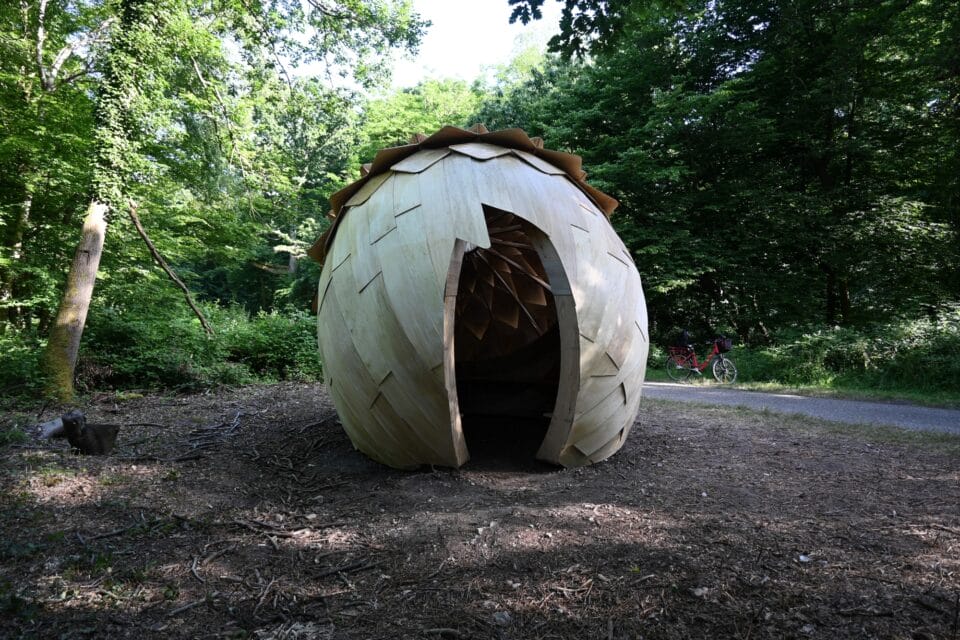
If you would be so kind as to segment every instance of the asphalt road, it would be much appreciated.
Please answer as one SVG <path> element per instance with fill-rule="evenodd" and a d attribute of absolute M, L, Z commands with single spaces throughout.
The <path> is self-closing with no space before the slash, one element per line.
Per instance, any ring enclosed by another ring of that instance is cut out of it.
<path fill-rule="evenodd" d="M 743 391 L 715 386 L 705 386 L 669 383 L 647 382 L 644 386 L 644 393 L 646 397 L 705 404 L 743 406 L 754 409 L 768 409 L 775 412 L 801 414 L 841 423 L 887 425 L 914 430 L 938 431 L 960 435 L 960 410 L 927 407 L 900 403 L 875 402 L 812 397 L 787 394 Z"/>

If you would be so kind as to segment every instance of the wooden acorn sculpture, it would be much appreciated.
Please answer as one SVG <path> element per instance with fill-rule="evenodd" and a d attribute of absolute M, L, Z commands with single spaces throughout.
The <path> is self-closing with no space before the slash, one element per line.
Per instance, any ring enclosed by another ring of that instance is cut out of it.
<path fill-rule="evenodd" d="M 543 149 L 542 141 L 518 129 L 490 132 L 478 124 L 469 131 L 447 126 L 429 137 L 417 136 L 410 145 L 380 150 L 362 178 L 331 197 L 332 228 L 311 247 L 310 256 L 323 263 L 318 292 L 318 336 L 327 385 L 345 429 L 355 446 L 377 461 L 403 469 L 429 464 L 457 467 L 467 462 L 472 434 L 495 428 L 504 451 L 513 449 L 516 437 L 536 430 L 537 459 L 572 467 L 601 461 L 621 448 L 638 412 L 648 350 L 647 317 L 640 277 L 631 256 L 607 219 L 618 202 L 587 184 L 579 156 Z"/>
<path fill-rule="evenodd" d="M 81 412 L 74 410 L 62 416 L 63 428 L 69 443 L 73 449 L 84 455 L 109 455 L 113 450 L 119 429 L 119 425 L 109 424 L 87 424 L 85 415 Z"/>

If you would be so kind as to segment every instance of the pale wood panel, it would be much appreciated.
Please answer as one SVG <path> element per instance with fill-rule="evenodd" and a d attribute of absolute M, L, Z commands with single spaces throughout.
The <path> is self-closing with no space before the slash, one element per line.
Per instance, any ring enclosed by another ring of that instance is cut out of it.
<path fill-rule="evenodd" d="M 450 265 L 445 285 L 444 302 L 443 340 L 444 360 L 441 372 L 449 409 L 451 433 L 458 466 L 464 464 L 469 460 L 469 456 L 464 434 L 457 390 L 456 367 L 455 355 L 456 351 L 455 335 L 456 331 L 456 306 L 460 275 L 467 243 L 459 238 L 455 243 L 451 256 Z"/>
<path fill-rule="evenodd" d="M 446 402 L 446 394 L 442 388 L 437 389 L 429 372 L 423 372 L 408 366 L 398 369 L 396 374 L 388 378 L 380 387 L 383 395 L 394 409 L 415 427 L 408 432 L 407 437 L 410 442 L 419 441 L 429 448 L 429 456 L 425 452 L 420 460 L 426 464 L 434 464 L 446 466 L 458 466 L 458 459 L 454 447 L 450 424 L 449 408 Z"/>
<path fill-rule="evenodd" d="M 437 461 L 444 458 L 450 464 L 449 448 L 441 431 L 448 425 L 448 416 L 444 412 L 443 398 L 438 396 L 435 386 L 424 372 L 423 364 L 392 318 L 383 290 L 382 279 L 378 277 L 354 302 L 354 308 L 346 322 L 350 334 L 341 338 L 350 340 L 358 357 L 373 379 L 377 381 L 378 401 L 384 400 L 419 427 L 412 431 L 406 421 L 383 422 L 383 426 L 411 457 L 420 461 Z M 380 408 L 384 417 L 388 414 Z"/>
<path fill-rule="evenodd" d="M 441 292 L 444 288 L 449 270 L 451 257 L 455 241 L 460 239 L 485 248 L 491 246 L 476 183 L 472 179 L 474 169 L 479 163 L 468 157 L 454 154 L 435 164 L 420 175 L 421 211 L 421 234 L 430 241 L 424 241 L 424 249 L 428 251 L 434 272 L 434 283 Z M 442 333 L 442 324 L 439 328 Z"/>
<path fill-rule="evenodd" d="M 371 215 L 374 210 L 372 206 L 373 202 L 382 198 L 380 190 L 371 197 L 365 204 L 350 208 L 350 214 L 342 221 L 337 238 L 337 244 L 343 243 L 349 246 L 351 256 L 349 261 L 350 269 L 348 274 L 342 269 L 336 271 L 338 284 L 349 284 L 355 294 L 381 270 L 381 266 L 375 254 L 369 251 L 367 240 L 370 233 Z M 347 297 L 341 295 L 340 302 L 349 301 Z"/>
<path fill-rule="evenodd" d="M 424 237 L 421 231 L 422 207 L 418 207 L 397 219 L 398 229 L 387 237 L 391 240 L 377 243 L 370 248 L 376 251 L 381 264 L 388 266 L 383 271 L 384 284 L 388 303 L 408 340 L 413 344 L 429 369 L 443 363 L 442 344 L 443 287 L 435 282 L 435 275 L 429 253 L 423 247 Z"/>
<path fill-rule="evenodd" d="M 646 345 L 646 333 L 640 329 L 640 322 L 646 327 L 646 308 L 640 280 L 635 268 L 632 266 L 624 269 L 628 275 L 622 284 L 620 305 L 612 310 L 613 315 L 608 323 L 600 340 L 608 344 L 608 354 L 623 367 L 627 360 L 637 357 L 633 353 L 638 344 Z"/>
<path fill-rule="evenodd" d="M 333 267 L 331 261 L 327 261 L 322 267 L 318 285 L 318 313 L 322 310 L 329 285 Z"/>
<path fill-rule="evenodd" d="M 574 446 L 593 461 L 599 461 L 619 448 L 635 420 L 640 401 L 647 351 L 646 345 L 638 341 L 634 341 L 637 346 L 630 359 L 631 369 L 616 377 L 619 381 L 619 389 L 611 385 L 608 378 L 591 378 L 589 382 L 602 381 L 608 384 L 598 385 L 595 394 L 604 388 L 608 394 L 600 403 L 578 418 L 574 426 L 571 441 Z M 617 445 L 608 451 L 604 448 L 611 441 Z M 616 435 L 622 429 L 624 434 Z"/>
<path fill-rule="evenodd" d="M 351 207 L 358 206 L 366 202 L 373 193 L 378 190 L 383 183 L 389 178 L 389 174 L 379 174 L 368 179 L 358 191 L 346 202 L 346 206 Z M 347 212 L 341 211 L 341 215 Z"/>
<path fill-rule="evenodd" d="M 627 404 L 624 390 L 621 385 L 617 385 L 601 402 L 575 420 L 571 436 L 572 444 L 586 455 L 590 455 L 617 434 L 625 425 L 610 420 Z"/>
<path fill-rule="evenodd" d="M 553 165 L 530 153 L 519 150 L 513 150 L 513 154 L 543 173 L 550 175 L 565 175 L 564 170 Z"/>
<path fill-rule="evenodd" d="M 619 303 L 619 291 L 611 299 L 609 295 L 619 282 L 620 273 L 610 271 L 603 257 L 605 252 L 592 228 L 596 219 L 588 219 L 583 215 L 578 222 L 578 226 L 571 225 L 571 232 L 576 248 L 577 277 L 572 284 L 573 293 L 577 302 L 580 333 L 595 342 L 608 307 Z M 581 357 L 582 368 L 593 360 L 585 360 Z M 581 224 L 587 225 L 587 231 L 582 230 Z M 610 282 L 611 277 L 617 278 L 617 282 Z"/>
<path fill-rule="evenodd" d="M 420 188 L 420 181 L 418 175 L 399 174 L 393 174 L 391 182 L 393 186 L 394 194 L 394 207 L 393 214 L 395 217 L 403 214 L 420 205 L 421 201 Z"/>
<path fill-rule="evenodd" d="M 390 307 L 382 307 L 376 280 L 382 280 L 382 273 L 358 294 L 355 282 L 344 279 L 334 278 L 333 285 L 337 299 L 347 301 L 348 311 L 342 318 L 343 331 L 340 336 L 341 340 L 351 342 L 365 370 L 374 381 L 376 386 L 392 372 L 393 364 L 388 354 L 395 337 L 388 334 L 379 316 L 391 314 Z"/>
<path fill-rule="evenodd" d="M 345 261 L 350 257 L 353 243 L 349 242 L 336 242 L 331 246 L 325 262 L 325 267 L 328 263 L 331 268 L 331 275 L 341 268 Z M 344 220 L 340 222 L 346 222 Z"/>
<path fill-rule="evenodd" d="M 645 376 L 647 348 L 643 345 L 637 349 L 636 353 L 631 359 L 631 365 L 629 369 L 623 369 L 619 377 L 622 385 L 626 394 L 626 403 L 628 406 L 636 403 L 642 395 L 642 387 Z"/>
<path fill-rule="evenodd" d="M 605 349 L 602 356 L 598 355 L 592 362 L 582 364 L 591 375 L 600 374 L 607 369 L 607 360 L 611 358 L 617 368 L 622 367 L 630 348 L 635 329 L 632 325 L 635 318 L 635 308 L 629 284 L 631 280 L 639 280 L 633 268 L 628 268 L 619 261 L 601 257 L 600 261 L 603 266 L 604 280 L 602 286 L 597 287 L 588 303 L 589 307 L 581 313 L 585 325 L 594 330 L 594 341 Z"/>
<path fill-rule="evenodd" d="M 380 395 L 370 409 L 370 414 L 384 427 L 384 431 L 390 432 L 390 438 L 404 445 L 397 444 L 395 448 L 405 453 L 404 458 L 408 461 L 404 466 L 414 468 L 437 458 L 437 454 L 420 446 L 411 448 L 406 444 L 419 442 L 420 436 L 419 431 L 403 418 L 384 395 Z M 377 445 L 381 448 L 388 448 L 390 440 L 386 439 Z"/>
<path fill-rule="evenodd" d="M 406 158 L 395 164 L 391 168 L 392 171 L 402 173 L 420 173 L 450 154 L 449 148 L 442 148 L 438 149 L 427 149 L 419 151 L 413 155 Z"/>
<path fill-rule="evenodd" d="M 473 165 L 472 181 L 481 197 L 482 203 L 500 209 L 520 214 L 516 209 L 513 198 L 515 192 L 514 181 L 506 165 L 512 161 L 519 165 L 523 164 L 508 154 L 491 162 L 478 162 Z"/>
<path fill-rule="evenodd" d="M 369 218 L 369 232 L 365 238 L 368 244 L 373 244 L 381 240 L 389 233 L 396 229 L 395 213 L 396 197 L 396 191 L 394 183 L 397 174 L 388 174 L 389 178 L 364 206 L 364 210 L 368 212 Z M 368 252 L 375 257 L 376 252 Z"/>
<path fill-rule="evenodd" d="M 588 459 L 590 463 L 596 463 L 605 459 L 615 453 L 621 448 L 623 443 L 622 432 L 614 437 L 609 442 L 589 456 Z"/>
<path fill-rule="evenodd" d="M 376 382 L 370 377 L 353 348 L 352 341 L 343 337 L 348 334 L 334 289 L 331 285 L 327 303 L 318 317 L 318 340 L 323 355 L 325 375 L 331 371 L 335 372 L 332 380 L 326 381 L 345 430 L 355 446 L 376 459 L 384 460 L 384 456 L 377 452 L 377 438 L 369 433 L 370 426 L 366 418 L 366 410 L 378 394 Z"/>
<path fill-rule="evenodd" d="M 618 334 L 616 338 L 631 342 L 632 347 L 625 356 L 623 365 L 612 374 L 595 374 L 582 379 L 580 391 L 584 404 L 581 409 L 591 406 L 588 402 L 590 398 L 606 397 L 617 384 L 623 384 L 627 392 L 627 399 L 629 403 L 640 390 L 644 376 L 648 346 L 641 336 L 635 323 L 629 329 L 622 334 Z"/>
<path fill-rule="evenodd" d="M 444 159 L 440 165 L 435 165 L 429 172 L 430 185 L 439 182 L 438 175 L 442 171 L 442 193 L 429 192 L 431 196 L 440 196 L 444 201 L 437 201 L 438 212 L 449 225 L 444 228 L 452 239 L 461 239 L 478 247 L 489 248 L 490 242 L 482 202 L 482 195 L 473 176 L 476 169 L 480 162 L 463 156 L 453 155 Z M 444 279 L 449 269 L 450 251 L 445 256 L 441 253 L 438 261 L 442 262 L 446 257 L 447 267 L 444 272 Z M 422 195 L 428 192 L 422 188 Z"/>
<path fill-rule="evenodd" d="M 449 148 L 454 151 L 461 154 L 466 155 L 477 160 L 483 161 L 511 153 L 510 149 L 485 143 L 467 143 L 449 146 Z"/>
<path fill-rule="evenodd" d="M 333 322 L 341 327 L 337 339 L 353 348 L 349 352 L 350 362 L 338 362 L 339 381 L 348 384 L 361 379 L 366 390 L 371 380 L 376 391 L 365 408 L 369 409 L 380 395 L 410 419 L 415 419 L 420 429 L 408 433 L 402 440 L 397 440 L 406 423 L 383 424 L 376 437 L 382 441 L 381 447 L 398 446 L 412 459 L 452 462 L 442 434 L 437 438 L 437 427 L 446 428 L 449 416 L 445 412 L 444 398 L 439 398 L 416 352 L 396 323 L 383 290 L 383 279 L 379 277 L 359 294 L 354 293 L 354 283 L 347 278 L 339 279 L 334 277 L 335 300 L 348 300 L 350 311 L 342 314 L 339 304 L 330 309 L 328 317 L 333 316 Z M 355 429 L 370 433 L 374 424 L 366 421 Z M 383 434 L 384 429 L 390 432 L 389 438 Z"/>
<path fill-rule="evenodd" d="M 602 212 L 587 198 L 583 198 L 581 193 L 579 192 L 575 195 L 574 200 L 578 206 L 592 216 L 603 216 Z"/>
<path fill-rule="evenodd" d="M 560 463 L 561 452 L 569 438 L 576 409 L 578 390 L 581 380 L 579 369 L 579 335 L 577 329 L 576 309 L 572 294 L 554 296 L 561 339 L 561 367 L 557 398 L 547 432 L 537 454 L 537 458 L 555 464 Z M 551 285 L 560 288 L 566 286 L 562 279 L 556 278 L 551 280 Z M 548 256 L 545 261 L 554 262 Z M 541 257 L 548 255 L 541 251 Z"/>
<path fill-rule="evenodd" d="M 580 387 L 578 391 L 582 400 L 586 401 L 590 398 L 601 398 L 607 395 L 616 385 L 620 384 L 622 377 L 619 372 L 608 375 L 594 375 L 582 377 Z"/>

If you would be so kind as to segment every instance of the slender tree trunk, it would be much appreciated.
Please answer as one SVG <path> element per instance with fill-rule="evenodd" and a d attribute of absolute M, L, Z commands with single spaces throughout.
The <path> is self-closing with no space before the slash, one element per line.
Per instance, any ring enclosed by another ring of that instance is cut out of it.
<path fill-rule="evenodd" d="M 147 246 L 149 251 L 156 262 L 179 288 L 180 288 L 184 295 L 188 305 L 197 317 L 206 333 L 210 336 L 214 335 L 214 332 L 208 321 L 194 301 L 189 289 L 169 266 L 150 239 L 137 213 L 137 205 L 131 201 L 129 205 L 128 213 L 135 226 L 137 231 Z"/>
<path fill-rule="evenodd" d="M 292 250 L 289 254 L 288 262 L 288 266 L 287 270 L 290 275 L 296 275 L 298 268 L 298 260 L 296 256 Z M 293 227 L 291 231 L 291 238 L 295 241 L 297 237 L 297 228 Z"/>
<path fill-rule="evenodd" d="M 56 319 L 50 333 L 44 359 L 45 367 L 49 377 L 49 392 L 62 401 L 70 401 L 74 394 L 74 373 L 81 339 L 94 287 L 105 238 L 107 205 L 91 200 L 84 222 L 81 239 L 68 275 L 65 291 Z"/>
<path fill-rule="evenodd" d="M 840 315 L 842 324 L 846 325 L 850 324 L 851 318 L 851 305 L 849 289 L 849 280 L 845 277 L 841 277 L 839 281 Z"/>
<path fill-rule="evenodd" d="M 108 209 L 118 209 L 125 200 L 124 193 L 132 179 L 131 158 L 138 150 L 132 133 L 135 129 L 133 102 L 137 98 L 136 67 L 142 56 L 136 35 L 139 30 L 154 27 L 145 25 L 147 17 L 156 18 L 156 3 L 151 0 L 120 0 L 118 10 L 121 22 L 112 33 L 110 45 L 104 61 L 96 107 L 97 125 L 95 139 L 97 148 L 93 180 L 92 198 L 84 221 L 82 237 L 72 264 L 57 317 L 51 329 L 44 359 L 48 377 L 48 388 L 51 394 L 63 400 L 69 400 L 74 394 L 73 380 L 80 343 L 96 279 L 107 227 L 106 216 Z"/>
<path fill-rule="evenodd" d="M 836 285 L 834 272 L 831 267 L 823 267 L 826 274 L 825 297 L 826 295 L 826 322 L 830 325 L 835 325 L 837 317 Z"/>

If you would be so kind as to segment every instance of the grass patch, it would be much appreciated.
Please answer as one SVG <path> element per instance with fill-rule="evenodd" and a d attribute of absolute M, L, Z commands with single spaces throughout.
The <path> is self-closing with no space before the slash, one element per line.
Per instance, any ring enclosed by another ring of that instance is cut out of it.
<path fill-rule="evenodd" d="M 120 474 L 101 474 L 98 479 L 101 486 L 119 486 L 123 485 L 129 481 L 130 477 Z"/>
<path fill-rule="evenodd" d="M 934 407 L 960 408 L 960 394 L 942 391 L 920 391 L 907 389 L 899 390 L 890 390 L 848 386 L 789 385 L 773 382 L 746 382 L 737 384 L 733 387 L 743 390 L 830 398 L 893 402 L 903 402 Z"/>
<path fill-rule="evenodd" d="M 36 470 L 36 475 L 44 486 L 49 487 L 55 486 L 66 480 L 76 477 L 78 473 L 76 470 L 63 467 L 55 463 L 48 463 Z"/>
<path fill-rule="evenodd" d="M 13 427 L 0 428 L 0 448 L 15 444 L 22 444 L 27 442 L 28 438 L 27 434 L 23 432 L 18 426 L 11 426 Z"/>

